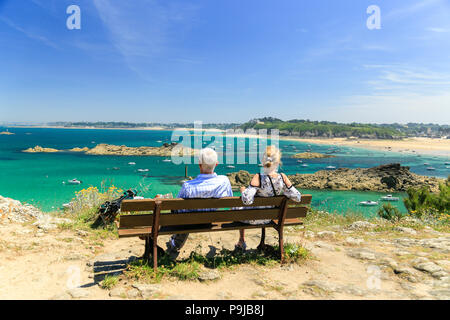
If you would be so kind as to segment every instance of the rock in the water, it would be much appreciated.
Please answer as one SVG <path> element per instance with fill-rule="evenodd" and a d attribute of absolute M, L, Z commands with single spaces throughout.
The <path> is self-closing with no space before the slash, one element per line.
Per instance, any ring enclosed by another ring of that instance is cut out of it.
<path fill-rule="evenodd" d="M 252 178 L 252 175 L 248 172 L 244 170 L 239 170 L 241 171 L 227 174 L 228 179 L 229 179 L 232 186 L 243 186 L 247 187 L 249 185 Z"/>
<path fill-rule="evenodd" d="M 326 158 L 333 158 L 337 156 L 331 155 L 318 153 L 312 152 L 304 152 L 302 153 L 298 153 L 293 156 L 292 157 L 292 158 L 301 159 L 309 159 Z"/>
<path fill-rule="evenodd" d="M 52 153 L 59 152 L 59 150 L 52 148 L 48 148 L 42 147 L 38 145 L 33 148 L 29 148 L 25 150 L 23 150 L 23 152 L 30 153 Z"/>

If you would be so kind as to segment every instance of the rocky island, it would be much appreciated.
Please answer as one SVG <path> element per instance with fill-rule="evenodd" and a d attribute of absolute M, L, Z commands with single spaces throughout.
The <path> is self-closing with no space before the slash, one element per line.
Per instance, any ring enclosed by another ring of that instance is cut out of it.
<path fill-rule="evenodd" d="M 135 156 L 164 156 L 168 157 L 172 155 L 172 152 L 174 152 L 181 156 L 191 154 L 189 155 L 194 155 L 194 149 L 189 148 L 175 142 L 171 143 L 165 143 L 159 147 L 128 147 L 124 145 L 120 146 L 104 144 L 100 144 L 84 153 L 94 155 L 112 155 Z"/>
<path fill-rule="evenodd" d="M 16 134 L 8 131 L 2 131 L 4 132 L 0 132 L 0 135 L 13 135 Z"/>
<path fill-rule="evenodd" d="M 40 146 L 36 146 L 33 148 L 29 148 L 25 150 L 23 150 L 23 152 L 30 153 L 50 153 L 59 152 L 60 150 L 52 148 L 45 148 Z"/>
<path fill-rule="evenodd" d="M 91 149 L 87 147 L 80 148 L 78 147 L 67 150 L 61 150 L 50 148 L 44 148 L 40 146 L 23 150 L 23 152 L 33 153 L 56 152 L 81 152 L 90 155 L 108 155 L 131 156 L 159 156 L 170 157 L 173 152 L 180 156 L 187 155 L 194 155 L 195 150 L 184 146 L 175 142 L 170 143 L 165 143 L 161 146 L 157 147 L 149 147 L 145 146 L 139 147 L 128 147 L 124 145 L 119 146 L 106 144 L 99 144 Z"/>
<path fill-rule="evenodd" d="M 333 158 L 337 156 L 331 155 L 318 153 L 312 152 L 302 152 L 304 153 L 299 153 L 295 154 L 292 158 L 301 159 L 308 159 L 325 158 Z"/>
<path fill-rule="evenodd" d="M 317 189 L 340 190 L 391 192 L 404 192 L 411 187 L 417 188 L 423 186 L 428 186 L 432 192 L 438 192 L 439 188 L 439 184 L 445 180 L 433 177 L 423 176 L 410 172 L 409 167 L 398 164 L 388 164 L 370 168 L 358 168 L 354 169 L 342 168 L 334 170 L 321 170 L 311 174 L 302 174 L 288 175 L 290 180 L 296 188 L 303 189 Z M 249 172 L 241 170 L 227 175 L 233 187 L 248 186 L 252 176 Z"/>

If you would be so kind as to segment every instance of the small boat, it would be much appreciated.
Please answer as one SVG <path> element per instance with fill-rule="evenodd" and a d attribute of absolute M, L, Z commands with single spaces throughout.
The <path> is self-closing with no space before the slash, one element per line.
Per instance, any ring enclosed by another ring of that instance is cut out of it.
<path fill-rule="evenodd" d="M 378 202 L 374 201 L 370 201 L 371 200 L 367 201 L 363 201 L 358 203 L 359 205 L 366 206 L 374 206 L 378 205 Z"/>
<path fill-rule="evenodd" d="M 302 163 L 304 161 L 300 160 L 297 160 L 298 163 Z"/>
<path fill-rule="evenodd" d="M 120 168 L 118 167 L 113 167 L 112 170 L 120 170 Z"/>
<path fill-rule="evenodd" d="M 138 172 L 147 172 L 150 170 L 148 169 L 137 169 Z"/>
<path fill-rule="evenodd" d="M 381 197 L 381 200 L 386 201 L 397 201 L 400 199 L 397 197 L 393 197 L 393 196 L 389 194 L 389 195 Z"/>
<path fill-rule="evenodd" d="M 326 169 L 336 169 L 336 167 L 334 166 L 330 166 L 332 165 L 328 166 L 327 165 Z"/>
<path fill-rule="evenodd" d="M 434 171 L 436 169 L 433 167 L 427 167 L 426 169 L 430 171 Z"/>
<path fill-rule="evenodd" d="M 165 162 L 170 162 L 173 160 L 169 159 L 165 159 L 161 161 Z"/>
<path fill-rule="evenodd" d="M 430 165 L 430 164 L 426 162 L 426 163 L 423 164 L 425 165 Z"/>
<path fill-rule="evenodd" d="M 227 168 L 234 168 L 236 167 L 232 165 L 228 165 Z"/>
<path fill-rule="evenodd" d="M 450 165 L 450 162 L 445 162 L 445 165 Z"/>
<path fill-rule="evenodd" d="M 134 162 L 129 162 L 128 165 L 136 165 L 136 163 Z"/>
<path fill-rule="evenodd" d="M 303 164 L 300 166 L 304 167 L 308 167 L 308 164 Z"/>
<path fill-rule="evenodd" d="M 68 180 L 67 183 L 70 184 L 75 184 L 73 185 L 77 184 L 81 184 L 82 182 L 82 181 L 75 179 L 71 179 L 73 180 Z"/>
<path fill-rule="evenodd" d="M 64 203 L 62 206 L 63 209 L 69 209 L 72 205 L 72 203 Z"/>

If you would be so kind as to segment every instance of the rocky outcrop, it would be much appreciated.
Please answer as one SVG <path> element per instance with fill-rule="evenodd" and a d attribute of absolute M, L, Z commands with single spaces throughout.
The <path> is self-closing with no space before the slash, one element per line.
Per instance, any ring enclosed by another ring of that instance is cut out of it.
<path fill-rule="evenodd" d="M 293 156 L 293 158 L 302 159 L 308 159 L 325 158 L 333 158 L 337 156 L 331 155 L 318 153 L 312 152 L 304 152 L 302 153 L 298 153 Z"/>
<path fill-rule="evenodd" d="M 0 132 L 0 135 L 13 135 L 16 134 L 8 131 L 2 131 L 4 132 Z"/>
<path fill-rule="evenodd" d="M 35 218 L 40 218 L 44 215 L 40 211 L 33 206 L 26 204 L 22 204 L 20 201 L 0 196 L 0 221 L 9 220 L 15 222 L 25 222 Z"/>
<path fill-rule="evenodd" d="M 252 178 L 252 175 L 248 172 L 244 170 L 240 170 L 239 172 L 230 173 L 226 174 L 229 179 L 232 186 L 233 187 L 237 188 L 242 186 L 246 187 L 249 185 Z"/>
<path fill-rule="evenodd" d="M 194 149 L 189 148 L 177 143 L 173 142 L 174 143 L 165 143 L 159 147 L 128 147 L 124 145 L 120 146 L 104 144 L 100 144 L 86 152 L 86 154 L 97 155 L 112 155 L 135 156 L 163 156 L 170 157 L 173 151 L 177 156 L 190 155 L 194 155 Z"/>
<path fill-rule="evenodd" d="M 439 184 L 445 180 L 433 177 L 423 176 L 410 172 L 409 167 L 403 166 L 399 164 L 388 164 L 366 169 L 362 168 L 353 169 L 343 168 L 330 171 L 328 170 L 322 170 L 312 174 L 297 174 L 288 176 L 293 185 L 300 189 L 319 189 L 342 190 L 370 191 L 389 192 L 403 192 L 412 187 L 429 186 L 432 192 L 438 192 L 439 188 Z M 239 171 L 241 172 L 227 174 L 233 187 L 247 186 L 252 176 L 246 171 Z"/>
<path fill-rule="evenodd" d="M 165 143 L 161 146 L 157 147 L 148 147 L 144 146 L 140 147 L 128 147 L 124 145 L 118 146 L 119 145 L 99 144 L 90 150 L 88 147 L 80 148 L 78 147 L 66 150 L 59 150 L 51 148 L 44 148 L 40 146 L 23 150 L 23 152 L 34 153 L 47 153 L 64 151 L 75 152 L 79 152 L 91 155 L 108 155 L 131 156 L 158 156 L 171 157 L 173 152 L 176 156 L 190 155 L 194 155 L 195 150 L 184 146 L 175 142 L 170 143 Z"/>
<path fill-rule="evenodd" d="M 59 152 L 59 150 L 52 148 L 45 148 L 40 146 L 36 146 L 33 148 L 29 148 L 25 150 L 23 150 L 23 152 L 32 153 L 50 153 Z"/>
<path fill-rule="evenodd" d="M 74 152 L 86 152 L 90 150 L 88 147 L 81 148 L 77 147 L 70 149 L 67 151 Z"/>

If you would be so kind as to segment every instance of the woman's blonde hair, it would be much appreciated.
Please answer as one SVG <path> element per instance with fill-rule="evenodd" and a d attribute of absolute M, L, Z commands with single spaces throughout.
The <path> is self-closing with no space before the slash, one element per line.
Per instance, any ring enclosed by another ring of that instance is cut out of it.
<path fill-rule="evenodd" d="M 262 163 L 265 168 L 276 168 L 277 166 L 281 165 L 281 152 L 277 147 L 273 146 L 268 146 L 263 156 Z"/>

